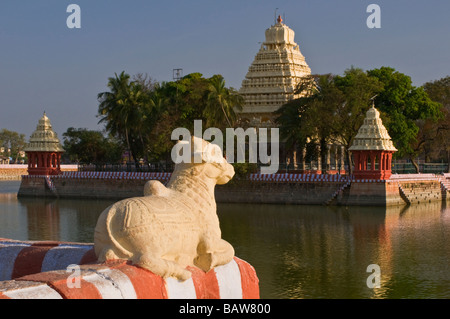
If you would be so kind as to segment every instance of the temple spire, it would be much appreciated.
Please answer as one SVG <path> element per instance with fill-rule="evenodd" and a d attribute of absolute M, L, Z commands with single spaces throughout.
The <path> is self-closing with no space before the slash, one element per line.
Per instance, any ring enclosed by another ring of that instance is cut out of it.
<path fill-rule="evenodd" d="M 244 106 L 239 115 L 241 123 L 247 123 L 254 127 L 277 127 L 275 120 L 277 116 L 274 112 L 290 100 L 300 97 L 296 92 L 296 88 L 305 77 L 310 75 L 311 71 L 294 38 L 296 33 L 286 25 L 282 23 L 283 20 L 281 15 L 274 14 L 278 16 L 277 23 L 265 30 L 265 40 L 261 45 L 260 49 L 250 66 L 240 89 L 240 93 L 243 97 L 245 102 Z"/>
<path fill-rule="evenodd" d="M 284 20 L 281 18 L 281 15 L 278 15 L 277 22 L 277 23 L 282 24 L 280 23 Z"/>

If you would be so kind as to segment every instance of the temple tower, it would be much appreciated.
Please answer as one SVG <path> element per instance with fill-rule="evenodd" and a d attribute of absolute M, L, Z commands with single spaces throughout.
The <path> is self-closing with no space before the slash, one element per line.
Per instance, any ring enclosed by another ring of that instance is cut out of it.
<path fill-rule="evenodd" d="M 263 42 L 259 51 L 256 55 L 241 86 L 240 93 L 244 98 L 245 101 L 243 109 L 239 115 L 242 124 L 247 124 L 252 127 L 276 127 L 274 122 L 275 116 L 273 113 L 290 100 L 299 97 L 294 91 L 302 78 L 311 74 L 311 71 L 299 49 L 298 45 L 294 40 L 294 31 L 284 24 L 279 16 L 276 24 L 272 26 L 265 31 L 265 42 Z"/>
<path fill-rule="evenodd" d="M 64 151 L 56 134 L 53 130 L 49 119 L 44 111 L 43 117 L 39 121 L 36 129 L 32 134 L 29 141 L 24 149 L 28 158 L 28 175 L 58 175 L 61 171 L 60 164 L 61 166 L 61 155 Z"/>
<path fill-rule="evenodd" d="M 352 145 L 349 149 L 352 153 L 355 165 L 354 170 L 354 175 L 355 179 L 367 179 L 386 180 L 390 178 L 391 174 L 391 163 L 393 153 L 397 151 L 386 129 L 382 123 L 379 112 L 372 106 L 367 112 L 363 123 L 353 141 Z"/>

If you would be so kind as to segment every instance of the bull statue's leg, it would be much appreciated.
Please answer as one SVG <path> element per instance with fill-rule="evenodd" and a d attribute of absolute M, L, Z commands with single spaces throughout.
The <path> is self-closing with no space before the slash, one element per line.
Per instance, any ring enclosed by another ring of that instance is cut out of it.
<path fill-rule="evenodd" d="M 232 260 L 234 256 L 234 250 L 233 246 L 226 241 L 220 238 L 212 240 L 212 239 L 207 237 L 199 243 L 197 250 L 197 256 L 194 261 L 194 264 L 201 269 L 206 272 L 217 266 L 226 264 Z"/>
<path fill-rule="evenodd" d="M 142 254 L 133 256 L 132 260 L 133 264 L 146 269 L 161 277 L 165 278 L 173 276 L 182 281 L 189 279 L 191 277 L 192 273 L 173 261 L 163 259 L 151 252 L 147 252 Z"/>

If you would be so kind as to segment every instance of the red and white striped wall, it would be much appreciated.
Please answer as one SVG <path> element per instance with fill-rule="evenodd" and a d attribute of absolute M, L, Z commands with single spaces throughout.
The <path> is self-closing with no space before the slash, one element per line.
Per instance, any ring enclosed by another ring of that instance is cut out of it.
<path fill-rule="evenodd" d="M 339 175 L 335 174 L 331 175 L 327 174 L 292 174 L 286 173 L 284 174 L 250 174 L 249 179 L 252 181 L 278 182 L 314 182 L 318 181 L 333 182 L 340 182 L 347 181 L 348 177 L 344 175 Z"/>
<path fill-rule="evenodd" d="M 93 179 L 143 179 L 147 180 L 156 179 L 164 181 L 168 181 L 170 179 L 171 173 L 153 172 L 86 172 L 68 171 L 63 173 L 59 175 L 53 175 L 49 178 L 70 178 Z M 22 178 L 35 178 L 50 177 L 45 175 L 23 175 Z"/>
<path fill-rule="evenodd" d="M 151 180 L 155 179 L 163 181 L 167 181 L 171 178 L 171 173 L 153 172 L 85 172 L 69 171 L 59 175 L 50 176 L 44 175 L 23 175 L 22 178 L 70 178 L 93 179 L 136 179 Z M 291 174 L 287 173 L 267 174 L 250 174 L 249 180 L 256 182 L 340 182 L 344 182 L 350 180 L 361 182 L 383 182 L 386 180 L 360 179 L 356 180 L 346 175 L 330 174 Z M 437 180 L 443 176 L 441 175 L 429 174 L 393 174 L 389 180 Z M 450 178 L 450 174 L 444 174 L 444 178 Z"/>
<path fill-rule="evenodd" d="M 85 244 L 57 242 L 43 241 L 18 241 L 7 239 L 0 239 L 0 281 L 8 280 L 35 273 L 64 269 L 71 264 L 83 264 L 97 261 L 96 259 L 92 244 Z"/>
<path fill-rule="evenodd" d="M 250 264 L 236 257 L 232 261 L 225 265 L 217 267 L 206 273 L 195 267 L 187 267 L 193 273 L 191 278 L 183 282 L 171 277 L 164 279 L 145 269 L 130 264 L 125 261 L 113 261 L 100 264 L 93 262 L 95 258 L 91 244 L 80 244 L 40 242 L 23 242 L 0 239 L 0 272 L 4 278 L 0 283 L 0 299 L 259 299 L 259 285 L 255 270 Z M 79 268 L 74 272 L 66 266 L 76 264 Z"/>

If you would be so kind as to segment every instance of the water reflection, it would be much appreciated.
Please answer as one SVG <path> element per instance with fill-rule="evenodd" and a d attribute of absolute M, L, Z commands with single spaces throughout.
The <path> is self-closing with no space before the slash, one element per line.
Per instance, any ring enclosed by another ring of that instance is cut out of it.
<path fill-rule="evenodd" d="M 259 278 L 262 298 L 450 298 L 450 281 L 447 268 L 450 263 L 450 251 L 447 246 L 450 239 L 450 208 L 444 203 L 436 202 L 406 207 L 392 207 L 387 209 L 378 207 L 338 207 L 279 205 L 218 204 L 218 211 L 223 237 L 235 247 L 237 256 L 251 263 L 256 269 Z M 15 193 L 0 193 L 0 237 L 28 240 L 56 240 L 78 242 L 92 242 L 95 225 L 99 214 L 114 201 L 110 200 L 75 200 L 17 199 Z M 367 288 L 366 281 L 370 273 L 366 271 L 369 264 L 378 264 L 381 270 L 381 288 Z"/>
<path fill-rule="evenodd" d="M 219 207 L 223 236 L 234 245 L 238 255 L 243 256 L 254 265 L 260 277 L 265 279 L 260 283 L 262 295 L 268 298 L 413 298 L 421 297 L 446 298 L 450 297 L 450 283 L 446 272 L 450 259 L 449 250 L 444 247 L 448 239 L 450 226 L 448 209 L 438 202 L 418 206 L 389 208 L 355 207 L 289 206 L 271 205 L 223 205 Z M 378 264 L 381 269 L 381 288 L 371 289 L 367 287 L 366 281 L 369 274 L 366 270 L 369 264 Z"/>
<path fill-rule="evenodd" d="M 28 239 L 31 240 L 51 240 L 85 242 L 93 242 L 93 235 L 95 226 L 98 218 L 101 212 L 112 203 L 112 201 L 76 200 L 52 200 L 29 198 L 19 198 L 18 202 L 26 214 Z"/>

